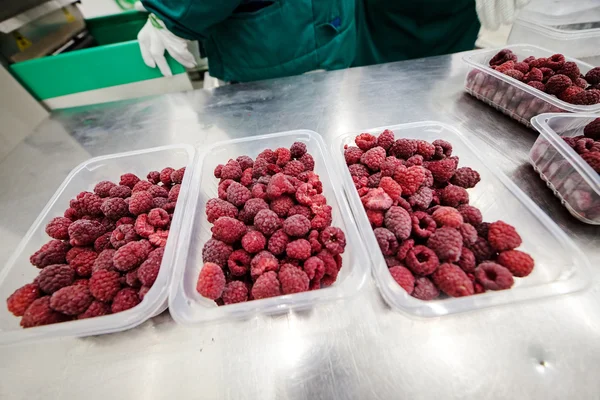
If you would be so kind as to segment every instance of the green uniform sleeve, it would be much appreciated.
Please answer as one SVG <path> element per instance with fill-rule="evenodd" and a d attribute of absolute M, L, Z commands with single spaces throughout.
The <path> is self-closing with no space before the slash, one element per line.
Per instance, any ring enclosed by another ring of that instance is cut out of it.
<path fill-rule="evenodd" d="M 148 11 L 153 13 L 160 18 L 171 32 L 180 37 L 191 40 L 201 40 L 207 37 L 212 27 L 229 17 L 240 4 L 242 0 L 142 0 L 143 5 Z"/>

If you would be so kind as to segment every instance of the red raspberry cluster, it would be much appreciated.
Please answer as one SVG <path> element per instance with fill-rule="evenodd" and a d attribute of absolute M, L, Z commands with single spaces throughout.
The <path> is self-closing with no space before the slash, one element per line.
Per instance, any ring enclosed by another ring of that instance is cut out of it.
<path fill-rule="evenodd" d="M 345 159 L 378 243 L 394 280 L 411 295 L 422 300 L 433 300 L 442 293 L 454 297 L 465 296 L 492 290 L 508 289 L 514 284 L 514 278 L 530 275 L 535 261 L 527 254 L 516 249 L 521 243 L 521 238 L 514 228 L 502 221 L 484 223 L 480 210 L 469 204 L 469 190 L 481 180 L 478 172 L 468 167 L 458 168 L 458 157 L 452 155 L 452 144 L 442 139 L 431 143 L 421 140 L 403 138 L 395 140 L 392 132 L 387 130 L 378 137 L 364 132 L 355 139 L 357 147 L 345 146 Z"/>
<path fill-rule="evenodd" d="M 317 289 L 332 285 L 336 280 L 342 265 L 342 256 L 346 243 L 345 234 L 341 229 L 332 226 L 332 207 L 327 204 L 320 178 L 314 171 L 314 160 L 302 142 L 294 142 L 290 148 L 264 149 L 255 160 L 247 156 L 241 156 L 215 168 L 214 175 L 220 181 L 218 187 L 219 198 L 210 199 L 206 205 L 207 220 L 212 223 L 212 238 L 205 243 L 202 253 L 204 264 L 199 274 L 196 289 L 203 296 L 223 305 Z"/>
<path fill-rule="evenodd" d="M 529 57 L 518 63 L 517 56 L 508 49 L 503 49 L 490 60 L 489 64 L 491 68 L 537 89 L 555 96 L 568 103 L 579 105 L 590 105 L 600 103 L 600 67 L 593 68 L 584 75 L 575 62 L 567 61 L 562 54 L 556 54 L 546 58 Z"/>
<path fill-rule="evenodd" d="M 563 140 L 581 156 L 592 168 L 596 172 L 600 174 L 600 118 L 597 118 L 586 126 L 583 131 L 584 135 L 582 135 L 571 137 L 563 137 Z"/>
<path fill-rule="evenodd" d="M 82 192 L 69 202 L 69 207 L 62 217 L 55 217 L 46 225 L 46 232 L 52 239 L 30 257 L 31 264 L 42 270 L 34 281 L 16 290 L 7 300 L 8 311 L 21 318 L 21 326 L 25 328 L 78 319 L 88 318 L 120 312 L 136 306 L 153 285 L 159 272 L 172 218 L 185 169 L 166 168 L 161 171 L 151 171 L 145 181 L 130 172 L 122 175 L 118 184 L 108 181 L 103 181 L 96 184 L 92 192 Z"/>

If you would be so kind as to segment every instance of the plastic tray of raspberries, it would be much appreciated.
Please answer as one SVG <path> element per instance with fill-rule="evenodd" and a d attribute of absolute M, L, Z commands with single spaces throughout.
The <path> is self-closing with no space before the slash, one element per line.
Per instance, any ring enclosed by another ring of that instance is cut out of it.
<path fill-rule="evenodd" d="M 532 125 L 541 133 L 530 151 L 530 162 L 538 173 L 573 216 L 588 224 L 600 225 L 600 119 L 598 115 L 588 114 L 569 115 L 548 113 L 532 118 Z"/>
<path fill-rule="evenodd" d="M 169 311 L 177 322 L 188 325 L 210 321 L 252 317 L 257 314 L 270 314 L 308 308 L 317 303 L 349 297 L 356 293 L 364 284 L 369 268 L 369 261 L 331 158 L 320 135 L 308 130 L 298 130 L 217 143 L 207 149 L 197 159 L 193 179 L 197 184 L 191 190 L 185 213 L 187 217 L 181 232 L 181 246 L 176 258 L 174 274 L 169 297 Z"/>
<path fill-rule="evenodd" d="M 531 128 L 530 119 L 538 114 L 552 112 L 591 113 L 600 111 L 600 67 L 595 68 L 591 65 L 533 45 L 519 44 L 496 49 L 476 51 L 465 55 L 463 59 L 470 67 L 465 80 L 465 89 L 470 94 Z"/>
<path fill-rule="evenodd" d="M 456 128 L 437 122 L 421 122 L 369 130 L 357 139 L 358 133 L 345 134 L 336 139 L 333 145 L 338 164 L 343 168 L 344 185 L 356 220 L 373 262 L 373 273 L 384 299 L 395 309 L 420 317 L 434 317 L 572 292 L 585 288 L 589 281 L 588 260 L 560 228 L 505 176 L 481 158 L 477 149 Z"/>
<path fill-rule="evenodd" d="M 183 217 L 182 208 L 191 181 L 183 168 L 191 166 L 196 150 L 190 145 L 173 145 L 92 158 L 73 169 L 44 208 L 2 270 L 0 277 L 0 295 L 7 301 L 0 311 L 0 344 L 60 336 L 88 336 L 121 331 L 138 325 L 166 308 L 173 256 L 177 245 L 179 229 Z"/>

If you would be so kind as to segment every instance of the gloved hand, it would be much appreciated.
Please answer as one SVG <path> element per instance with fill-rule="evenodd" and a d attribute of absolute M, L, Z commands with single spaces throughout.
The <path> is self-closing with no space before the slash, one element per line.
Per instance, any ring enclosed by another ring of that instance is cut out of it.
<path fill-rule="evenodd" d="M 163 76 L 173 76 L 164 55 L 165 50 L 177 61 L 185 67 L 190 68 L 196 66 L 195 59 L 188 49 L 187 45 L 188 41 L 175 35 L 168 30 L 163 22 L 153 14 L 150 14 L 146 23 L 140 31 L 138 35 L 138 39 L 142 57 L 146 65 L 151 68 L 158 66 Z M 139 11 L 146 11 L 141 2 L 135 2 L 135 8 Z"/>
<path fill-rule="evenodd" d="M 517 11 L 522 8 L 530 2 L 530 0 L 476 0 L 476 11 L 482 26 L 485 28 L 493 31 L 498 29 L 503 24 L 508 24 L 514 21 Z"/>

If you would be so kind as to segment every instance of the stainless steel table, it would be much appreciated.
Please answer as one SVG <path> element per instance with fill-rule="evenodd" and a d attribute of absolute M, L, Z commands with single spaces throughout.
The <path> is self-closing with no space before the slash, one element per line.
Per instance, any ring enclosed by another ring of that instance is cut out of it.
<path fill-rule="evenodd" d="M 186 398 L 211 399 L 459 399 L 600 398 L 600 296 L 597 283 L 587 292 L 525 304 L 427 320 L 415 320 L 388 309 L 371 280 L 353 300 L 314 307 L 311 311 L 187 329 L 176 325 L 167 312 L 127 332 L 79 339 L 72 338 L 0 348 L 0 398 L 118 399 Z M 316 130 L 329 141 L 341 132 L 421 120 L 441 120 L 462 128 L 486 156 L 505 172 L 572 236 L 596 267 L 600 267 L 600 229 L 577 222 L 561 206 L 527 163 L 528 152 L 537 134 L 463 93 L 464 68 L 458 55 L 454 55 L 217 88 L 213 91 L 198 91 L 56 112 L 0 163 L 0 227 L 2 234 L 0 262 L 4 262 L 63 178 L 78 163 L 92 156 L 185 141 L 199 146 L 223 139 L 301 128 Z"/>

